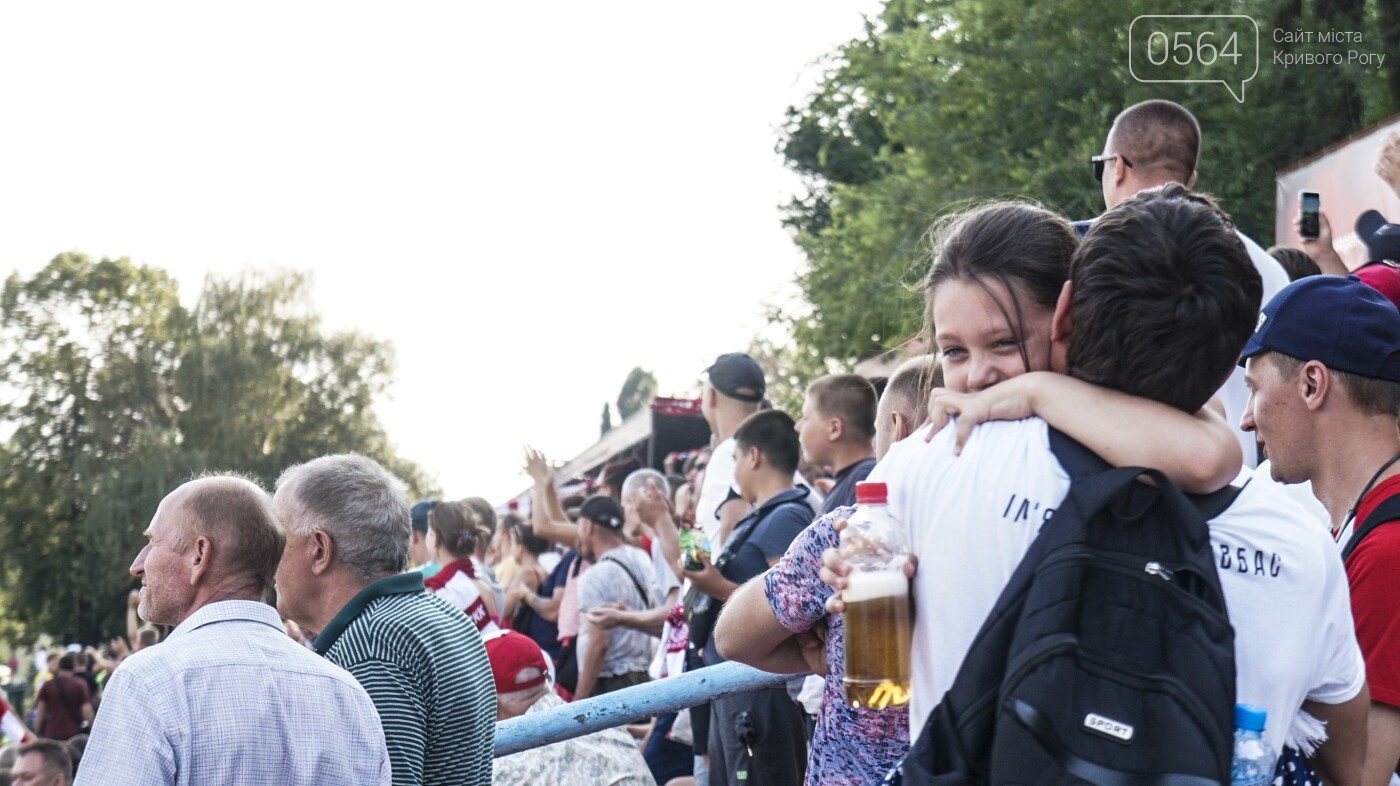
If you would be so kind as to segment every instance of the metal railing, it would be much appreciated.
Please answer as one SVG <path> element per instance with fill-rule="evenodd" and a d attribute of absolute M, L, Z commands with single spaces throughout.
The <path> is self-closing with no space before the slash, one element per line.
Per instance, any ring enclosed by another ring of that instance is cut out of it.
<path fill-rule="evenodd" d="M 549 711 L 529 714 L 499 722 L 496 727 L 494 756 L 499 757 L 578 737 L 605 729 L 645 720 L 653 716 L 694 706 L 724 696 L 783 685 L 800 675 L 767 673 L 736 662 L 728 662 L 559 706 Z"/>

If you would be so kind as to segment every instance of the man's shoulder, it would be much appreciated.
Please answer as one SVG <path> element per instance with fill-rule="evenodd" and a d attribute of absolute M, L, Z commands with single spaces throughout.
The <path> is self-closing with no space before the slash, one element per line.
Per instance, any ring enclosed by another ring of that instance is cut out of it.
<path fill-rule="evenodd" d="M 443 647 L 451 649 L 465 647 L 476 630 L 466 615 L 443 599 L 429 592 L 386 595 L 374 599 L 346 627 L 344 632 L 327 651 L 327 656 L 338 663 L 372 659 L 397 658 L 413 652 L 428 654 Z"/>

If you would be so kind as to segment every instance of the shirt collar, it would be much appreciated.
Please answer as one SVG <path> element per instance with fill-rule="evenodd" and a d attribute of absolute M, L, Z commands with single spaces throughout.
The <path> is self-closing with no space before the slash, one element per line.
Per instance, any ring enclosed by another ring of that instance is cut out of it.
<path fill-rule="evenodd" d="M 313 646 L 317 653 L 324 655 L 346 629 L 364 610 L 373 601 L 381 597 L 398 594 L 421 593 L 426 591 L 421 573 L 410 572 L 386 577 L 369 584 L 362 589 L 338 612 L 316 639 Z"/>
<path fill-rule="evenodd" d="M 273 607 L 260 601 L 244 600 L 226 600 L 207 604 L 196 610 L 176 627 L 167 638 L 168 639 L 187 634 L 203 626 L 216 623 L 235 620 L 251 621 L 266 624 L 281 631 L 282 627 L 280 616 Z"/>

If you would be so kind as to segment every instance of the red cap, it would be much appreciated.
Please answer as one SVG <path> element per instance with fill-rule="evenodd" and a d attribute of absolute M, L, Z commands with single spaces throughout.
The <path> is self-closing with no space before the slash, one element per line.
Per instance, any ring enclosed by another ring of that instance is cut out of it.
<path fill-rule="evenodd" d="M 498 694 L 510 693 L 538 686 L 545 682 L 549 672 L 545 654 L 537 644 L 527 636 L 508 630 L 501 634 L 487 639 L 485 645 Z"/>
<path fill-rule="evenodd" d="M 887 504 L 888 496 L 887 487 L 884 482 L 876 482 L 866 481 L 856 483 L 856 498 L 857 504 Z"/>
<path fill-rule="evenodd" d="M 1353 274 L 1364 283 L 1381 293 L 1390 302 L 1400 308 L 1400 269 L 1391 263 L 1383 261 L 1377 261 L 1365 265 L 1355 270 Z"/>

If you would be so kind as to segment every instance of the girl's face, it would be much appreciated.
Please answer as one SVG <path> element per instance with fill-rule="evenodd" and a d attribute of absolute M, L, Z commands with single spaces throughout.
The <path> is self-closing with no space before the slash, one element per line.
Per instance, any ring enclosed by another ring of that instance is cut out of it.
<path fill-rule="evenodd" d="M 1008 313 L 1014 321 L 1016 309 L 1010 293 L 1002 283 L 993 278 L 980 282 L 957 280 L 945 281 L 935 291 L 932 303 L 932 320 L 935 327 L 934 341 L 941 358 L 945 387 L 956 392 L 977 392 L 1025 372 L 1050 369 L 1050 339 L 1053 310 L 1035 305 L 1024 291 L 1017 292 L 1024 324 L 1020 329 L 1008 322 Z"/>

